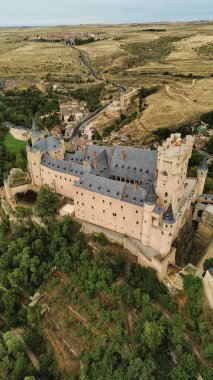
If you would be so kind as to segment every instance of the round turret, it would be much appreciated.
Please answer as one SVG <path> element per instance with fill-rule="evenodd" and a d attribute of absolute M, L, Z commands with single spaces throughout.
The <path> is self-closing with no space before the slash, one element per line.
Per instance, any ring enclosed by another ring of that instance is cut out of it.
<path fill-rule="evenodd" d="M 153 183 L 152 183 L 147 190 L 147 193 L 144 202 L 144 217 L 143 221 L 142 238 L 142 244 L 145 246 L 149 246 L 151 232 L 152 224 L 152 213 L 155 207 L 157 199 L 157 195 L 155 191 L 155 189 Z"/>
<path fill-rule="evenodd" d="M 208 173 L 208 169 L 207 158 L 204 156 L 199 166 L 198 165 L 197 176 L 197 182 L 198 180 L 197 187 L 197 199 L 203 192 L 203 190 L 205 185 L 205 181 Z"/>
<path fill-rule="evenodd" d="M 32 144 L 34 144 L 38 141 L 39 137 L 39 133 L 40 134 L 38 129 L 34 118 L 33 117 L 32 126 L 32 131 L 31 136 Z"/>
<path fill-rule="evenodd" d="M 174 229 L 175 219 L 173 211 L 172 205 L 171 202 L 168 208 L 163 217 L 162 222 L 161 240 L 160 243 L 160 254 L 164 257 L 166 257 L 170 252 L 172 245 L 173 236 L 174 232 L 173 231 Z"/>

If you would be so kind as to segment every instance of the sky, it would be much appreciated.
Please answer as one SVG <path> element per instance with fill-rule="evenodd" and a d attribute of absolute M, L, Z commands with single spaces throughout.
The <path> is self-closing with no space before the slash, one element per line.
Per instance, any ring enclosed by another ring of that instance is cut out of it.
<path fill-rule="evenodd" d="M 213 19 L 213 0 L 0 0 L 0 27 L 6 26 L 65 25 L 73 25 L 95 23 L 136 23 L 168 21 L 182 21 L 205 20 Z"/>

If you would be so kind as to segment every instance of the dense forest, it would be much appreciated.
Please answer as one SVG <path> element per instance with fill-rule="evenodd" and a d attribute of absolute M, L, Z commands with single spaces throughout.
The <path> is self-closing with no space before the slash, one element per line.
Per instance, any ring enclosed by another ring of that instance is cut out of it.
<path fill-rule="evenodd" d="M 51 113 L 55 111 L 59 111 L 59 101 L 54 97 L 50 94 L 45 94 L 37 89 L 35 88 L 31 88 L 21 91 L 7 91 L 4 95 L 0 95 L 0 113 L 2 121 L 8 121 L 14 124 L 19 125 L 25 128 L 31 128 L 32 122 L 32 118 L 36 115 L 42 115 Z"/>
<path fill-rule="evenodd" d="M 160 283 L 154 269 L 141 267 L 133 261 L 129 260 L 120 246 L 111 243 L 102 235 L 85 236 L 81 231 L 79 223 L 67 217 L 57 222 L 52 215 L 58 203 L 56 198 L 43 210 L 46 198 L 56 196 L 46 187 L 39 192 L 35 210 L 45 223 L 44 227 L 32 223 L 29 215 L 21 218 L 21 224 L 10 224 L 5 216 L 0 226 L 0 310 L 1 320 L 0 324 L 1 336 L 0 377 L 21 380 L 26 376 L 32 376 L 36 379 L 75 379 L 132 380 L 169 379 L 173 380 L 196 379 L 199 373 L 206 380 L 212 379 L 213 373 L 212 315 L 204 308 L 202 282 L 199 278 L 190 275 L 184 276 L 184 293 L 177 296 L 170 296 L 164 284 Z M 80 342 L 78 355 L 75 360 L 81 361 L 81 369 L 72 374 L 60 374 L 52 349 L 43 332 L 49 328 L 52 307 L 57 323 L 65 332 L 67 340 L 72 333 L 71 342 Z M 40 364 L 40 371 L 36 370 L 29 361 L 23 346 L 12 333 L 12 329 L 24 325 L 23 340 L 37 357 Z M 30 298 L 39 288 L 46 293 L 44 302 L 49 306 L 49 314 L 41 316 L 41 305 L 29 307 Z M 72 316 L 68 311 L 67 304 L 75 312 Z M 52 269 L 56 267 L 57 271 L 53 276 Z"/>

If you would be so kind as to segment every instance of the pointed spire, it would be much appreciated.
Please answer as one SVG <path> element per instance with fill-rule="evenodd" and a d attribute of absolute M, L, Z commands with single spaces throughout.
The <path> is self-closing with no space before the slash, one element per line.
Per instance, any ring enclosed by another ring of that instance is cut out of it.
<path fill-rule="evenodd" d="M 158 198 L 156 193 L 155 190 L 153 183 L 152 183 L 147 190 L 146 198 L 145 199 L 145 203 L 148 204 L 152 205 L 156 204 L 157 198 Z"/>
<path fill-rule="evenodd" d="M 33 137 L 37 137 L 39 135 L 39 131 L 36 124 L 35 120 L 33 117 L 32 124 L 32 135 Z"/>
<path fill-rule="evenodd" d="M 168 224 L 172 224 L 176 221 L 175 220 L 173 211 L 172 204 L 171 202 L 166 212 L 163 217 L 163 222 Z"/>
<path fill-rule="evenodd" d="M 202 163 L 200 163 L 198 168 L 201 170 L 206 171 L 208 171 L 207 157 L 205 156 L 204 156 L 201 162 Z"/>

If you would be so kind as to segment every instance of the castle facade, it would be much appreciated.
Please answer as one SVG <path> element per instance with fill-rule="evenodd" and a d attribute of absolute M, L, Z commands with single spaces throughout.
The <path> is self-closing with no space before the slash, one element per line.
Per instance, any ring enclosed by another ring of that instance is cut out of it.
<path fill-rule="evenodd" d="M 204 159 L 198 169 L 197 178 L 187 178 L 188 162 L 192 153 L 194 139 L 191 135 L 182 140 L 180 134 L 173 134 L 155 151 L 116 145 L 112 147 L 88 145 L 85 151 L 77 151 L 72 154 L 65 153 L 64 139 L 52 137 L 42 138 L 34 122 L 31 138 L 33 144 L 27 148 L 28 163 L 32 184 L 37 187 L 47 184 L 57 193 L 74 201 L 75 217 L 81 221 L 121 235 L 126 239 L 129 239 L 138 246 L 138 260 L 142 265 L 155 267 L 160 278 L 166 275 L 169 264 L 175 264 L 175 253 L 174 242 L 180 230 L 191 216 L 191 207 L 203 192 L 207 170 L 207 164 Z"/>

